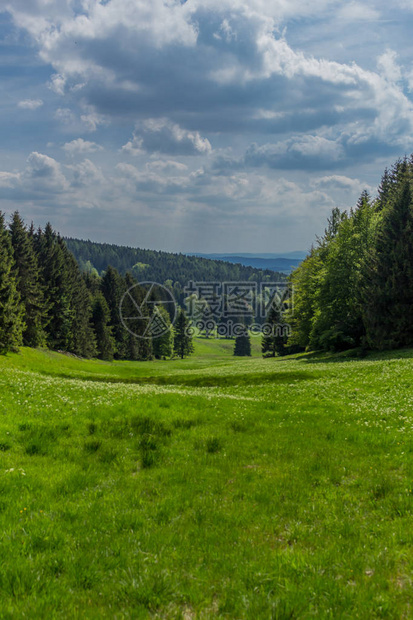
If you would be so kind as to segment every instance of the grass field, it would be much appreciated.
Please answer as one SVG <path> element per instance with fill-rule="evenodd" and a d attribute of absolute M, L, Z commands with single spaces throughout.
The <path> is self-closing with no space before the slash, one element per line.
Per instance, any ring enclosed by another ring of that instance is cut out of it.
<path fill-rule="evenodd" d="M 196 356 L 182 361 L 136 363 L 85 361 L 55 353 L 23 349 L 21 353 L 0 357 L 0 618 L 277 618 L 413 618 L 413 351 L 405 351 L 359 359 L 305 355 L 287 359 L 260 359 L 258 342 L 254 346 L 255 358 L 232 358 L 232 342 L 197 340 Z"/>

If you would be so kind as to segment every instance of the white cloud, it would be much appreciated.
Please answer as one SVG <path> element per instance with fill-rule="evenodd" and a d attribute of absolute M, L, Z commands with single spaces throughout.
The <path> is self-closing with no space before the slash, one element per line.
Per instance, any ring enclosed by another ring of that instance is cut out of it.
<path fill-rule="evenodd" d="M 398 23 L 400 12 L 388 28 L 385 20 L 392 16 L 393 7 L 382 2 L 331 0 L 235 0 L 37 0 L 0 1 L 1 6 L 12 14 L 15 25 L 28 32 L 38 57 L 26 92 L 37 94 L 48 79 L 45 103 L 63 96 L 43 144 L 49 140 L 51 154 L 57 152 L 58 145 L 73 158 L 65 168 L 47 155 L 33 153 L 26 169 L 16 172 L 15 163 L 22 154 L 10 154 L 10 171 L 0 173 L 1 195 L 37 201 L 68 205 L 67 210 L 88 206 L 111 212 L 114 204 L 132 214 L 145 213 L 145 227 L 154 209 L 167 237 L 174 224 L 167 214 L 206 224 L 205 209 L 219 217 L 209 218 L 216 228 L 238 213 L 246 217 L 238 236 L 249 244 L 249 233 L 261 220 L 263 235 L 289 219 L 291 227 L 309 235 L 308 221 L 318 221 L 333 205 L 352 206 L 355 194 L 365 188 L 364 179 L 379 180 L 385 155 L 387 162 L 413 147 L 413 104 L 406 90 L 407 79 L 413 90 L 412 56 L 408 47 L 408 25 Z M 102 149 L 97 143 L 105 144 L 105 152 L 98 155 L 100 168 L 84 156 Z M 130 155 L 136 155 L 135 166 L 118 162 Z M 47 120 L 49 105 L 38 111 L 42 121 Z M 396 41 L 395 33 L 403 30 L 405 38 Z M 192 225 L 192 234 L 204 228 Z M 114 214 L 111 223 L 121 226 Z M 86 140 L 92 131 L 95 142 Z M 221 243 L 227 243 L 227 231 Z"/>
<path fill-rule="evenodd" d="M 137 155 L 143 152 L 156 153 L 163 153 L 181 155 L 206 155 L 210 153 L 212 149 L 211 145 L 208 139 L 202 137 L 198 131 L 189 131 L 172 122 L 165 118 L 158 119 L 148 119 L 136 127 L 132 140 L 123 146 L 122 150 L 127 153 L 133 155 Z"/>
<path fill-rule="evenodd" d="M 275 168 L 295 168 L 293 167 L 317 168 L 330 167 L 332 163 L 343 159 L 345 154 L 343 147 L 339 142 L 319 136 L 307 135 L 305 136 L 295 136 L 287 140 L 276 143 L 268 143 L 260 146 L 254 143 L 250 145 L 245 154 L 245 162 L 247 165 L 258 166 L 265 165 Z"/>
<path fill-rule="evenodd" d="M 397 53 L 391 49 L 387 49 L 383 54 L 378 57 L 377 64 L 378 68 L 383 77 L 390 82 L 398 82 L 402 79 L 402 75 L 401 68 L 398 66 L 396 61 L 397 57 Z"/>
<path fill-rule="evenodd" d="M 99 168 L 88 159 L 86 159 L 81 162 L 77 164 L 72 165 L 68 165 L 67 168 L 72 171 L 74 180 L 74 184 L 77 186 L 90 186 L 91 188 L 95 188 L 97 183 L 102 183 L 105 181 L 104 176 L 100 168 Z"/>
<path fill-rule="evenodd" d="M 317 178 L 312 181 L 312 185 L 316 187 L 334 187 L 342 189 L 363 189 L 364 185 L 357 179 L 347 177 L 343 175 L 330 175 Z"/>
<path fill-rule="evenodd" d="M 60 164 L 54 159 L 46 155 L 36 152 L 32 152 L 28 158 L 26 167 L 23 175 L 25 184 L 31 187 L 35 190 L 41 190 L 46 191 L 50 190 L 57 191 L 63 191 L 68 189 L 68 183 L 63 173 L 62 173 Z"/>
<path fill-rule="evenodd" d="M 133 136 L 132 140 L 128 141 L 126 144 L 121 147 L 121 151 L 127 155 L 136 156 L 145 154 L 145 150 L 142 147 L 142 139 L 138 138 L 137 136 Z"/>
<path fill-rule="evenodd" d="M 72 124 L 76 122 L 76 117 L 74 113 L 68 108 L 58 108 L 53 117 L 64 125 L 68 125 Z"/>
<path fill-rule="evenodd" d="M 314 188 L 318 188 L 328 193 L 337 197 L 340 196 L 346 201 L 345 206 L 347 208 L 354 206 L 362 191 L 367 190 L 373 197 L 377 190 L 367 182 L 356 178 L 352 178 L 342 175 L 329 175 L 313 179 L 309 184 Z"/>
<path fill-rule="evenodd" d="M 166 173 L 183 174 L 187 172 L 188 168 L 185 164 L 176 161 L 170 160 L 155 160 L 147 163 L 146 168 L 151 171 Z"/>
<path fill-rule="evenodd" d="M 274 96 L 274 108 L 279 115 L 292 110 L 299 120 L 306 103 L 298 107 L 299 91 L 313 93 L 312 105 L 329 108 L 341 106 L 356 117 L 368 110 L 378 121 L 367 121 L 357 128 L 355 140 L 375 138 L 391 144 L 399 144 L 401 133 L 413 134 L 413 106 L 397 82 L 401 74 L 390 51 L 379 59 L 379 73 L 367 70 L 355 63 L 336 62 L 306 54 L 291 47 L 282 33 L 283 24 L 291 18 L 321 18 L 357 20 L 372 20 L 380 17 L 377 4 L 357 1 L 346 3 L 342 0 L 249 0 L 195 0 L 180 2 L 174 0 L 83 2 L 81 13 L 75 11 L 76 3 L 61 0 L 45 5 L 43 0 L 17 0 L 6 4 L 16 23 L 30 33 L 37 44 L 41 58 L 55 68 L 50 87 L 58 94 L 70 93 L 93 107 L 81 114 L 80 120 L 87 131 L 95 131 L 113 116 L 172 118 L 171 110 L 192 113 L 191 127 L 196 126 L 196 119 L 212 113 L 216 129 L 223 111 L 239 124 L 256 118 L 265 101 Z M 211 145 L 193 129 L 194 151 L 206 153 Z M 124 151 L 136 155 L 141 153 L 140 135 L 124 145 Z M 257 95 L 246 104 L 245 99 L 254 95 L 238 90 L 248 85 L 249 92 Z M 184 121 L 171 120 L 179 130 Z M 175 142 L 186 143 L 174 135 Z M 314 101 L 314 93 L 318 93 L 318 101 Z M 256 88 L 261 82 L 263 89 Z"/>
<path fill-rule="evenodd" d="M 124 179 L 132 182 L 129 186 L 129 192 L 133 195 L 144 193 L 165 194 L 170 194 L 171 192 L 178 193 L 185 191 L 190 183 L 190 177 L 180 175 L 176 176 L 165 176 L 147 168 L 143 171 L 130 164 L 121 163 L 116 166 L 116 169 Z M 124 181 L 123 180 L 122 184 L 125 190 Z"/>
<path fill-rule="evenodd" d="M 90 132 L 95 132 L 99 125 L 104 125 L 108 124 L 108 120 L 105 115 L 100 114 L 93 110 L 91 110 L 86 114 L 82 114 L 80 118 L 85 127 L 86 130 Z"/>
<path fill-rule="evenodd" d="M 43 106 L 43 101 L 40 99 L 26 99 L 28 100 L 23 100 L 18 102 L 18 107 L 24 109 L 34 110 L 42 106 Z"/>
<path fill-rule="evenodd" d="M 94 152 L 103 150 L 103 147 L 99 145 L 94 142 L 86 141 L 81 138 L 79 138 L 64 144 L 62 148 L 66 153 L 72 156 L 76 154 L 92 153 Z"/>
<path fill-rule="evenodd" d="M 99 126 L 104 126 L 109 124 L 107 117 L 94 111 L 90 106 L 84 106 L 86 114 L 80 114 L 80 118 L 71 108 L 58 108 L 53 117 L 64 126 L 74 131 L 81 131 L 89 133 L 95 132 Z"/>
<path fill-rule="evenodd" d="M 14 173 L 4 172 L 0 171 L 0 188 L 13 188 L 19 183 L 20 179 L 20 174 L 18 173 Z"/>
<path fill-rule="evenodd" d="M 51 80 L 49 86 L 52 91 L 59 95 L 64 95 L 65 91 L 66 82 L 66 78 L 62 75 L 58 74 L 54 74 L 51 76 Z"/>

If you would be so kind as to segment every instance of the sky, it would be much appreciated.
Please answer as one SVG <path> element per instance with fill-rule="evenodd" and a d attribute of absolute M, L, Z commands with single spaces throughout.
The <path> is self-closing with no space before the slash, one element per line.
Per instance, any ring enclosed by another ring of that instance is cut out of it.
<path fill-rule="evenodd" d="M 17 209 L 28 223 L 43 226 L 48 221 L 65 236 L 178 252 L 286 252 L 309 249 L 316 235 L 322 233 L 332 208 L 350 209 L 365 188 L 374 196 L 385 167 L 413 151 L 413 0 L 376 1 L 306 0 L 31 0 L 0 1 L 0 208 L 8 216 Z"/>

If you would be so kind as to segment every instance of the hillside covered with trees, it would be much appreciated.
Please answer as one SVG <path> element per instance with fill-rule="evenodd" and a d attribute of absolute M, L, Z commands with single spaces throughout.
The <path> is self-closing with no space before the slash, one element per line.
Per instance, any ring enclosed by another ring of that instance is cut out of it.
<path fill-rule="evenodd" d="M 290 277 L 294 288 L 294 305 L 286 319 L 292 326 L 293 332 L 289 342 L 289 347 L 314 350 L 341 350 L 358 347 L 382 350 L 413 345 L 413 158 L 399 160 L 389 169 L 385 170 L 375 200 L 366 191 L 362 193 L 355 207 L 348 212 L 333 211 L 323 236 L 319 238 L 307 257 Z"/>
<path fill-rule="evenodd" d="M 199 282 L 234 282 L 251 281 L 259 283 L 266 281 L 282 281 L 286 279 L 285 274 L 275 272 L 269 269 L 258 269 L 248 266 L 193 256 L 107 244 L 69 238 L 65 238 L 66 245 L 76 258 L 82 271 L 90 273 L 96 270 L 99 275 L 110 265 L 123 275 L 129 272 L 139 281 L 151 281 L 166 285 L 172 289 L 176 299 L 183 304 L 183 290 L 190 281 Z"/>
<path fill-rule="evenodd" d="M 179 339 L 170 328 L 153 344 L 150 328 L 152 310 L 145 308 L 146 291 L 139 287 L 130 272 L 122 275 L 110 265 L 101 277 L 95 273 L 83 273 L 63 239 L 47 224 L 44 230 L 27 229 L 18 212 L 14 213 L 10 226 L 6 225 L 4 216 L 0 211 L 0 353 L 17 350 L 22 345 L 30 347 L 47 347 L 53 350 L 68 352 L 86 358 L 142 360 L 173 355 L 173 346 L 178 347 Z M 146 311 L 143 318 L 135 322 L 131 330 L 125 329 L 119 310 L 121 300 L 128 289 L 131 293 L 126 297 L 123 309 L 128 316 L 136 315 L 136 307 L 143 307 Z M 170 319 L 167 313 L 160 314 L 163 325 L 170 326 Z"/>

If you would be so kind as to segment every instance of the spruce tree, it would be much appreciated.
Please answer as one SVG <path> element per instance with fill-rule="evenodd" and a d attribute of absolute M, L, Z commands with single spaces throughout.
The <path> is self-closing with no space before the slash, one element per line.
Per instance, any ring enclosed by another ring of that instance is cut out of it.
<path fill-rule="evenodd" d="M 246 328 L 243 333 L 237 336 L 236 335 L 234 346 L 234 353 L 233 351 L 234 356 L 251 356 L 251 344 L 249 332 Z"/>
<path fill-rule="evenodd" d="M 115 349 L 115 359 L 126 359 L 128 356 L 128 333 L 123 324 L 120 313 L 120 305 L 122 297 L 126 290 L 125 282 L 116 269 L 109 265 L 101 281 L 101 289 L 109 308 L 111 317 L 110 322 L 114 339 L 116 344 Z"/>
<path fill-rule="evenodd" d="M 24 308 L 21 302 L 19 293 L 17 289 L 17 284 L 14 269 L 13 251 L 9 233 L 6 229 L 4 219 L 4 215 L 0 211 L 0 353 L 4 354 L 10 351 L 16 351 L 23 341 L 22 334 L 25 326 L 23 318 L 24 314 Z"/>
<path fill-rule="evenodd" d="M 400 178 L 392 196 L 383 210 L 383 216 L 374 249 L 365 264 L 363 295 L 363 316 L 369 345 L 374 348 L 387 349 L 413 345 L 413 323 L 411 319 L 413 312 L 413 215 L 412 192 L 407 172 L 404 177 Z"/>
<path fill-rule="evenodd" d="M 67 248 L 64 241 L 58 237 L 58 242 L 61 248 L 64 260 L 66 276 L 66 284 L 70 293 L 70 300 L 71 314 L 72 318 L 70 328 L 70 337 L 68 345 L 68 350 L 79 356 L 88 358 L 93 357 L 96 353 L 96 345 L 93 328 L 91 324 L 92 312 L 91 297 L 77 263 L 74 257 Z"/>
<path fill-rule="evenodd" d="M 151 322 L 150 313 L 150 308 L 144 303 L 145 292 L 137 283 L 129 271 L 125 276 L 124 281 L 124 289 L 127 293 L 122 302 L 122 311 L 125 345 L 125 355 L 127 359 L 134 360 L 145 360 L 152 359 L 152 337 L 150 327 Z"/>
<path fill-rule="evenodd" d="M 17 210 L 13 215 L 10 227 L 11 238 L 15 263 L 14 270 L 16 278 L 17 288 L 20 294 L 22 303 L 24 307 L 24 318 L 25 328 L 23 334 L 23 344 L 32 347 L 42 346 L 45 342 L 44 322 L 45 312 L 43 290 L 37 258 L 33 246 L 33 234 L 29 234 Z"/>
<path fill-rule="evenodd" d="M 139 351 L 139 360 L 149 360 L 153 359 L 153 341 L 152 337 L 140 338 L 138 339 Z M 142 309 L 144 316 L 150 316 L 150 308 L 144 304 Z M 145 332 L 151 334 L 151 323 L 149 320 L 148 330 Z"/>
<path fill-rule="evenodd" d="M 268 313 L 266 321 L 268 328 L 271 328 L 271 333 L 264 333 L 262 337 L 261 348 L 263 356 L 270 357 L 274 357 L 277 355 L 283 355 L 285 351 L 285 345 L 287 340 L 283 333 L 282 318 L 280 310 L 272 304 Z"/>
<path fill-rule="evenodd" d="M 156 359 L 164 359 L 172 356 L 173 350 L 173 334 L 169 315 L 165 308 L 161 306 L 157 306 L 154 311 L 159 317 L 160 328 L 163 333 L 157 336 L 155 334 L 152 339 L 152 343 L 153 353 Z"/>
<path fill-rule="evenodd" d="M 179 312 L 174 328 L 174 353 L 182 359 L 186 356 L 188 356 L 193 353 L 194 349 L 191 334 L 190 336 L 189 330 L 192 325 L 182 309 Z"/>
<path fill-rule="evenodd" d="M 51 349 L 69 351 L 72 335 L 73 310 L 71 306 L 71 296 L 70 283 L 65 264 L 65 256 L 56 234 L 53 230 L 49 222 L 44 231 L 38 230 L 35 240 L 39 264 L 44 285 L 44 292 L 46 315 L 46 331 L 48 345 Z"/>
<path fill-rule="evenodd" d="M 107 361 L 112 361 L 113 359 L 115 348 L 115 342 L 112 333 L 112 329 L 109 325 L 110 317 L 110 312 L 105 299 L 102 293 L 98 292 L 94 298 L 92 309 L 92 323 L 95 335 L 97 352 L 98 358 Z"/>

